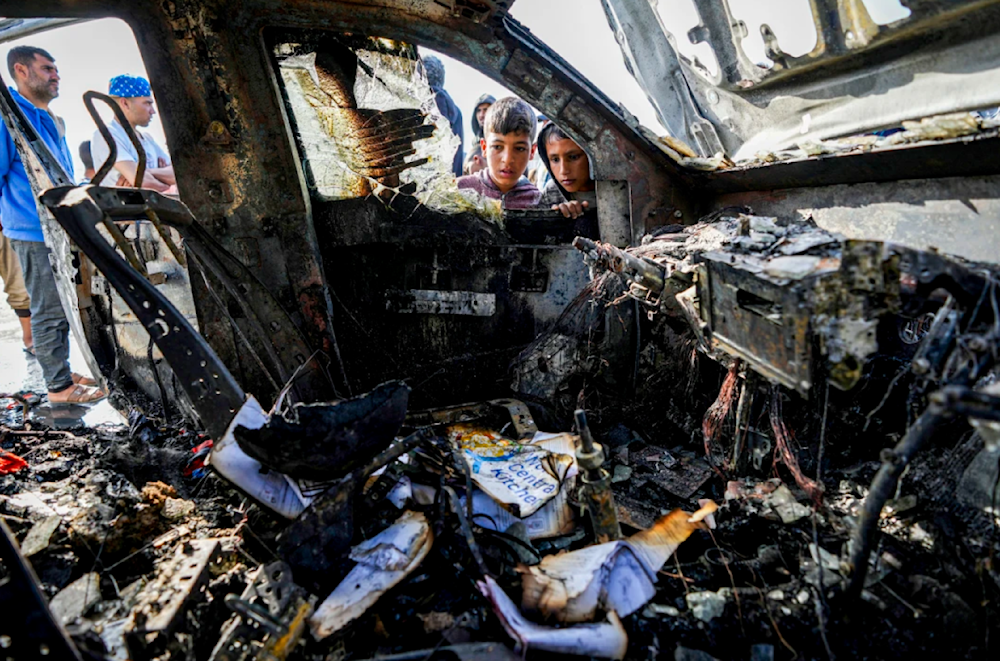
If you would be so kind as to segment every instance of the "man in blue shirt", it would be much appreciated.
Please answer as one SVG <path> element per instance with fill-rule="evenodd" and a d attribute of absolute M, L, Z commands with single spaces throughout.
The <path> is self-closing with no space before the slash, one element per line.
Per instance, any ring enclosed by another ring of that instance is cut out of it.
<path fill-rule="evenodd" d="M 20 262 L 31 303 L 31 322 L 35 353 L 46 383 L 50 404 L 91 403 L 104 398 L 107 394 L 97 388 L 94 380 L 71 372 L 69 365 L 69 328 L 56 287 L 55 278 L 44 239 L 33 192 L 23 164 L 6 125 L 0 122 L 0 216 L 3 220 L 3 232 L 9 240 Z M 7 60 L 8 70 L 17 87 L 10 90 L 14 100 L 43 140 L 72 178 L 72 158 L 65 139 L 63 124 L 49 109 L 49 103 L 58 96 L 59 76 L 52 56 L 42 49 L 20 45 L 10 50 Z"/>

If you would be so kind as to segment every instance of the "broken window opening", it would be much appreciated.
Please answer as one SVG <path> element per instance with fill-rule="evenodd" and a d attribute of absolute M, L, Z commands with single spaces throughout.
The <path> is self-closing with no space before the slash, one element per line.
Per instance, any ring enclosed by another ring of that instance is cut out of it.
<path fill-rule="evenodd" d="M 609 26 L 602 2 L 581 2 L 577 0 L 534 0 L 517 2 L 512 8 L 512 15 L 536 36 L 581 73 L 598 89 L 635 116 L 639 123 L 658 133 L 662 128 L 653 105 L 634 77 L 621 53 L 618 37 Z M 694 52 L 711 67 L 716 65 L 710 51 L 697 47 Z"/>
<path fill-rule="evenodd" d="M 177 390 L 158 349 L 151 343 L 149 332 L 135 318 L 101 272 L 67 239 L 65 234 L 47 214 L 42 214 L 42 225 L 58 277 L 57 285 L 66 310 L 75 342 L 74 354 L 81 353 L 91 373 L 97 375 L 103 362 L 130 366 L 133 379 L 150 402 L 176 401 Z M 16 46 L 32 46 L 48 52 L 60 72 L 59 92 L 50 109 L 61 121 L 73 167 L 71 182 L 79 182 L 93 178 L 82 159 L 82 143 L 102 139 L 82 99 L 87 91 L 108 92 L 110 79 L 124 73 L 149 79 L 132 29 L 121 19 L 101 19 L 66 26 L 63 19 L 38 18 L 42 31 L 0 44 L 0 56 L 6 62 L 6 55 Z M 144 217 L 118 223 L 118 227 L 150 282 L 177 307 L 192 325 L 198 326 L 186 266 L 178 260 L 180 237 L 170 229 L 173 247 L 169 249 L 151 221 Z M 165 150 L 167 146 L 160 120 L 154 113 L 149 124 L 138 128 Z M 33 182 L 36 197 L 53 184 L 46 175 Z M 113 117 L 110 107 L 97 103 L 97 112 L 107 126 Z M 99 169 L 102 163 L 98 153 L 92 167 Z M 115 241 L 106 231 L 103 236 L 113 245 Z M 14 84 L 8 71 L 4 82 Z M 147 169 L 156 167 L 157 163 L 147 163 Z"/>
<path fill-rule="evenodd" d="M 719 74 L 719 65 L 716 56 L 709 43 L 702 41 L 697 43 L 690 38 L 690 32 L 702 23 L 696 9 L 693 0 L 675 0 L 666 3 L 654 3 L 654 8 L 662 25 L 670 34 L 672 38 L 672 44 L 678 53 L 690 60 L 696 69 L 706 74 L 713 79 Z"/>
<path fill-rule="evenodd" d="M 766 25 L 784 54 L 793 57 L 803 56 L 813 51 L 817 44 L 817 33 L 810 2 L 806 0 L 797 0 L 793 2 L 784 2 L 777 6 L 771 3 L 762 3 L 751 0 L 730 0 L 730 7 L 735 19 L 743 22 L 747 28 L 747 33 L 742 42 L 743 50 L 752 62 L 770 67 L 774 61 L 767 55 L 768 47 L 761 29 Z"/>
<path fill-rule="evenodd" d="M 872 20 L 879 25 L 887 25 L 908 18 L 912 13 L 910 9 L 906 7 L 898 0 L 862 0 Z"/>
<path fill-rule="evenodd" d="M 484 200 L 457 189 L 451 167 L 460 140 L 452 131 L 447 119 L 440 115 L 415 45 L 376 37 L 311 33 L 277 41 L 273 48 L 285 98 L 291 117 L 311 192 L 327 201 L 375 196 L 390 203 L 400 195 L 413 197 L 421 204 L 445 213 L 476 211 L 498 222 L 501 209 L 496 201 Z"/>

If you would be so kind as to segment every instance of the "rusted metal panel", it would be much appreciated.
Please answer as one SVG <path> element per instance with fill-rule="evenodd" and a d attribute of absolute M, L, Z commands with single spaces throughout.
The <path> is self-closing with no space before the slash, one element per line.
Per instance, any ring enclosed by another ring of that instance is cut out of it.
<path fill-rule="evenodd" d="M 806 291 L 776 283 L 772 284 L 742 273 L 738 265 L 729 264 L 729 255 L 707 255 L 708 287 L 711 291 L 709 313 L 706 320 L 712 326 L 712 342 L 727 352 L 739 356 L 748 361 L 767 378 L 778 382 L 793 390 L 807 393 L 812 384 L 812 365 L 808 335 L 808 317 L 800 316 L 797 311 L 806 306 Z"/>
<path fill-rule="evenodd" d="M 557 81 L 553 80 L 552 72 L 541 66 L 522 49 L 517 49 L 512 54 L 503 71 L 504 76 L 507 81 L 518 84 L 539 99 L 544 99 L 546 107 L 564 108 L 572 96 L 571 91 Z"/>
<path fill-rule="evenodd" d="M 812 217 L 821 227 L 858 239 L 886 240 L 922 249 L 935 249 L 974 260 L 994 263 L 999 259 L 994 238 L 1000 231 L 1000 201 L 998 195 L 1000 176 L 983 177 L 955 177 L 936 179 L 917 179 L 888 183 L 862 183 L 822 186 L 798 187 L 726 194 L 713 199 L 711 208 L 722 208 L 732 205 L 750 205 L 756 212 L 770 215 Z"/>
<path fill-rule="evenodd" d="M 566 122 L 569 126 L 577 131 L 589 140 L 594 140 L 602 129 L 602 123 L 599 117 L 583 102 L 579 98 L 573 97 L 560 114 L 559 118 Z"/>

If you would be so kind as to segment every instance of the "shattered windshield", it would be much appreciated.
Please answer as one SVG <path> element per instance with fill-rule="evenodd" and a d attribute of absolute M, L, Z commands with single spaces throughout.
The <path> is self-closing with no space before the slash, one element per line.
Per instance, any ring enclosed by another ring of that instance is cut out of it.
<path fill-rule="evenodd" d="M 322 47 L 315 43 L 280 43 L 274 50 L 311 187 L 326 199 L 344 199 L 364 196 L 388 188 L 425 192 L 434 186 L 439 178 L 446 178 L 458 140 L 437 111 L 434 98 L 413 46 L 381 38 L 329 38 Z"/>

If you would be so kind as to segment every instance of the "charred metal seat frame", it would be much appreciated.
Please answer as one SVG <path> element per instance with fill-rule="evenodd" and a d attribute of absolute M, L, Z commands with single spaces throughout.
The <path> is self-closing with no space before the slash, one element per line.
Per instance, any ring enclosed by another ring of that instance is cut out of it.
<path fill-rule="evenodd" d="M 273 375 L 271 380 L 291 385 L 300 400 L 311 399 L 334 388 L 318 363 L 310 360 L 314 354 L 305 338 L 263 283 L 241 262 L 226 250 L 195 219 L 183 203 L 140 188 L 147 158 L 135 131 L 114 99 L 106 95 L 91 91 L 84 94 L 84 102 L 101 135 L 110 146 L 109 154 L 93 179 L 100 183 L 113 168 L 116 158 L 117 147 L 103 119 L 94 109 L 93 100 L 97 99 L 109 104 L 139 155 L 134 183 L 136 196 L 125 196 L 127 189 L 107 189 L 118 193 L 96 191 L 91 194 L 105 213 L 103 222 L 132 267 L 145 276 L 145 268 L 114 221 L 148 218 L 180 265 L 187 266 L 185 255 L 175 243 L 163 223 L 176 228 L 195 257 L 204 277 L 206 267 L 239 306 L 253 334 L 266 356 L 268 364 L 262 365 L 264 372 Z M 270 335 L 280 330 L 284 341 L 273 342 Z M 212 284 L 205 277 L 205 287 L 214 295 Z M 244 342 L 253 354 L 254 346 L 244 337 Z M 298 370 L 290 371 L 288 365 L 298 365 Z"/>
<path fill-rule="evenodd" d="M 223 438 L 232 418 L 247 399 L 245 393 L 211 347 L 155 286 L 128 265 L 97 229 L 107 215 L 97 203 L 93 191 L 99 196 L 105 191 L 117 193 L 116 189 L 60 187 L 46 192 L 41 199 L 77 246 L 94 262 L 147 330 L 171 366 L 212 438 Z M 145 195 L 146 191 L 124 191 L 125 194 Z"/>

